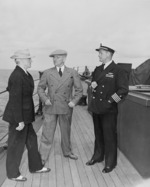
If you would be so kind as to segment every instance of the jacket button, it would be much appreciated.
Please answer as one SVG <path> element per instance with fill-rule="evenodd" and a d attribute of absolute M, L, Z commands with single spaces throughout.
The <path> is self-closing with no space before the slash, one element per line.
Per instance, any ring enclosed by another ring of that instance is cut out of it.
<path fill-rule="evenodd" d="M 102 101 L 102 99 L 99 100 Z"/>
<path fill-rule="evenodd" d="M 103 92 L 100 92 L 101 95 Z"/>
<path fill-rule="evenodd" d="M 104 85 L 101 86 L 104 87 Z"/>
<path fill-rule="evenodd" d="M 95 99 L 95 97 L 92 98 Z"/>

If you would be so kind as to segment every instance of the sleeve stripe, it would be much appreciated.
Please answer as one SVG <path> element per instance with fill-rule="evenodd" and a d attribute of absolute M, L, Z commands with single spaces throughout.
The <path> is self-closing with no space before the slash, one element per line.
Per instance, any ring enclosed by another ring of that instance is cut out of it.
<path fill-rule="evenodd" d="M 121 99 L 116 93 L 115 93 L 111 96 L 113 100 L 117 103 L 122 100 Z"/>

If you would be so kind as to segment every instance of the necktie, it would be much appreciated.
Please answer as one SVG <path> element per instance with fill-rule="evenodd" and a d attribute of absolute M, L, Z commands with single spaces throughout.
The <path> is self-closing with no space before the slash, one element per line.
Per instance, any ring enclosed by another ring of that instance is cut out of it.
<path fill-rule="evenodd" d="M 59 75 L 62 76 L 62 72 L 60 67 L 59 70 Z"/>
<path fill-rule="evenodd" d="M 102 64 L 102 70 L 104 70 L 104 68 L 105 64 Z"/>

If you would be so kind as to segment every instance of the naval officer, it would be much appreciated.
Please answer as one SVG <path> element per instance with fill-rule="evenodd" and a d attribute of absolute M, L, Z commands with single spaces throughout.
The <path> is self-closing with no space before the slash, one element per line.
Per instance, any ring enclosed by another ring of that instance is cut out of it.
<path fill-rule="evenodd" d="M 93 73 L 92 81 L 91 85 L 92 91 L 92 96 L 91 101 L 88 110 L 92 112 L 93 118 L 95 138 L 94 153 L 92 157 L 85 165 L 92 165 L 98 162 L 105 160 L 105 166 L 102 172 L 105 173 L 111 172 L 117 164 L 117 133 L 116 129 L 117 121 L 117 104 L 127 95 L 128 91 L 128 78 L 126 72 L 122 69 L 118 67 L 112 59 L 115 50 L 107 46 L 100 44 L 100 47 L 95 51 L 98 51 L 99 60 L 102 64 L 100 66 L 96 67 Z"/>

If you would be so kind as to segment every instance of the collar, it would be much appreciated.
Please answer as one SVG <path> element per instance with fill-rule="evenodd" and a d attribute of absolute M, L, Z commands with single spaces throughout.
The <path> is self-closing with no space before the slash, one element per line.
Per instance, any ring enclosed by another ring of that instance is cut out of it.
<path fill-rule="evenodd" d="M 22 68 L 24 67 L 17 65 L 25 72 L 28 76 L 28 72 L 24 69 L 26 68 Z"/>
<path fill-rule="evenodd" d="M 104 69 L 112 63 L 112 59 L 111 61 L 105 63 L 104 68 Z"/>
<path fill-rule="evenodd" d="M 65 67 L 64 64 L 63 66 L 59 67 L 56 66 L 58 73 L 59 71 L 60 67 L 61 68 L 62 73 L 63 72 Z"/>

